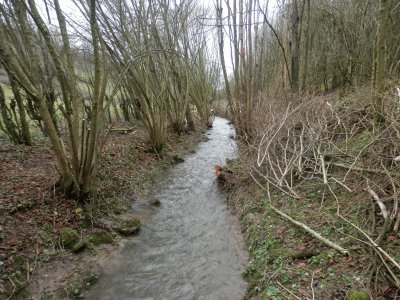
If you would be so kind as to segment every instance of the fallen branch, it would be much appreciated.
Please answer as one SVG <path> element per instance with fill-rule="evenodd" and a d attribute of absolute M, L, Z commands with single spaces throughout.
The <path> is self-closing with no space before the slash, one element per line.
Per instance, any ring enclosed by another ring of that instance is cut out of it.
<path fill-rule="evenodd" d="M 321 153 L 320 155 L 320 153 L 318 149 L 319 155 L 319 156 L 321 164 L 323 176 L 323 182 L 326 186 L 328 183 L 327 174 L 325 166 L 325 162 L 324 158 Z"/>
<path fill-rule="evenodd" d="M 278 214 L 285 219 L 296 225 L 304 230 L 315 238 L 322 242 L 326 245 L 336 250 L 341 253 L 341 254 L 346 255 L 350 252 L 339 245 L 333 242 L 322 236 L 318 233 L 304 224 L 295 220 L 288 215 L 276 208 L 271 204 L 270 203 L 270 207 Z"/>
<path fill-rule="evenodd" d="M 288 289 L 282 284 L 278 281 L 276 281 L 277 284 L 292 296 L 296 299 L 301 300 L 301 298 L 297 296 L 292 292 Z"/>
<path fill-rule="evenodd" d="M 391 256 L 376 243 L 371 237 L 360 228 L 356 225 L 351 222 L 345 218 L 339 213 L 337 213 L 337 216 L 350 225 L 354 228 L 366 238 L 370 244 L 370 245 L 373 249 L 381 254 L 389 261 L 399 270 L 400 270 L 400 264 L 394 260 L 395 259 Z"/>
<path fill-rule="evenodd" d="M 315 300 L 315 296 L 314 285 L 314 276 L 315 272 L 313 272 L 310 287 L 311 285 L 312 295 L 312 300 Z"/>
<path fill-rule="evenodd" d="M 385 220 L 386 220 L 388 216 L 388 212 L 385 205 L 376 193 L 376 192 L 372 190 L 370 186 L 368 180 L 367 183 L 367 190 L 372 197 L 377 203 L 380 209 Z"/>
<path fill-rule="evenodd" d="M 350 188 L 343 183 L 336 179 L 337 178 L 331 177 L 330 177 L 331 179 L 335 181 L 335 182 L 339 184 L 351 193 L 353 192 Z"/>
<path fill-rule="evenodd" d="M 111 128 L 110 131 L 113 132 L 126 133 L 124 134 L 129 133 L 133 132 L 134 128 Z"/>
<path fill-rule="evenodd" d="M 379 174 L 387 175 L 388 174 L 384 171 L 376 169 L 364 168 L 357 166 L 354 165 L 352 166 L 347 165 L 339 163 L 331 163 L 332 165 L 346 169 L 350 171 L 352 170 L 362 172 L 374 173 Z"/>

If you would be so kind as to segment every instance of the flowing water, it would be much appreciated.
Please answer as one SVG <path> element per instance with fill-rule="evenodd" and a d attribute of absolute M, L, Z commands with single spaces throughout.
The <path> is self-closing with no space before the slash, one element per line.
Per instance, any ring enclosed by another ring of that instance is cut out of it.
<path fill-rule="evenodd" d="M 148 220 L 143 221 L 141 234 L 125 245 L 118 257 L 104 266 L 103 274 L 88 294 L 87 299 L 206 299 L 214 300 L 221 299 L 243 299 L 246 285 L 241 276 L 246 257 L 238 225 L 229 213 L 225 196 L 218 189 L 213 168 L 215 164 L 224 164 L 226 158 L 233 158 L 236 154 L 236 146 L 232 136 L 234 131 L 225 119 L 216 118 L 212 129 L 207 132 L 209 140 L 200 144 L 196 153 L 185 158 L 184 162 L 173 167 L 163 175 L 159 182 L 154 185 L 150 195 L 161 201 L 161 207 L 150 212 Z M 140 205 L 132 211 L 138 210 L 140 214 L 145 215 Z"/>

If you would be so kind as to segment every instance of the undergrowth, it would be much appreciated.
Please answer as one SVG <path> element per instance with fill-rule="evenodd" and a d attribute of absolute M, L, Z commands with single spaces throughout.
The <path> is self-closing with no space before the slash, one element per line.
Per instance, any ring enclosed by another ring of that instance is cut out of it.
<path fill-rule="evenodd" d="M 399 217 L 398 194 L 400 183 L 397 160 L 400 153 L 399 137 L 399 107 L 397 95 L 389 91 L 384 95 L 386 103 L 385 122 L 378 125 L 374 124 L 374 113 L 370 91 L 364 88 L 340 97 L 336 94 L 298 97 L 294 96 L 288 102 L 281 99 L 268 99 L 268 105 L 258 108 L 254 116 L 255 140 L 252 144 L 242 142 L 240 160 L 230 162 L 224 173 L 225 182 L 223 188 L 229 192 L 229 204 L 241 217 L 251 258 L 244 275 L 248 283 L 247 296 L 259 299 L 349 299 L 357 294 L 373 299 L 396 299 L 399 289 L 399 256 L 397 250 L 400 243 L 400 235 L 397 230 Z M 288 219 L 283 214 L 305 226 L 306 230 Z M 332 243 L 344 251 L 338 251 L 332 248 Z M 310 235 L 310 231 L 316 232 L 317 236 Z"/>

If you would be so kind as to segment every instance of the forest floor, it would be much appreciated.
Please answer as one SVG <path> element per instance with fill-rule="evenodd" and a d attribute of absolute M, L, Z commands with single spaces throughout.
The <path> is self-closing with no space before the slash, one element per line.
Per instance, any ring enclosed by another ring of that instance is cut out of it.
<path fill-rule="evenodd" d="M 55 188 L 58 177 L 54 164 L 55 159 L 49 144 L 42 142 L 31 147 L 15 145 L 4 139 L 0 140 L 0 299 L 59 299 L 79 297 L 85 288 L 95 281 L 98 275 L 93 267 L 100 258 L 108 255 L 125 241 L 113 229 L 116 222 L 124 219 L 123 215 L 136 199 L 146 199 L 147 192 L 160 173 L 173 163 L 179 163 L 184 155 L 194 151 L 199 142 L 205 138 L 201 131 L 182 133 L 181 137 L 174 134 L 169 134 L 166 150 L 162 156 L 152 152 L 143 127 L 139 126 L 130 133 L 111 132 L 102 148 L 97 187 L 96 201 L 92 201 L 84 207 L 79 203 L 71 199 L 65 199 Z M 60 233 L 65 229 L 77 231 L 81 240 L 86 242 L 70 251 L 63 248 Z"/>
<path fill-rule="evenodd" d="M 274 110 L 275 118 L 269 116 L 267 108 L 261 115 L 261 120 L 275 120 L 270 130 L 260 129 L 260 136 L 271 133 L 265 140 L 268 145 L 268 161 L 258 162 L 265 150 L 255 141 L 253 145 L 238 139 L 240 157 L 230 161 L 220 174 L 221 189 L 227 193 L 230 209 L 239 217 L 250 257 L 244 276 L 248 283 L 246 299 L 278 300 L 283 299 L 369 300 L 400 299 L 400 290 L 394 278 L 399 275 L 397 264 L 400 260 L 400 232 L 393 228 L 382 229 L 387 223 L 375 198 L 371 197 L 370 189 L 381 199 L 389 212 L 395 211 L 397 202 L 398 165 L 395 159 L 400 152 L 397 116 L 391 114 L 397 110 L 397 98 L 390 96 L 388 103 L 396 108 L 388 108 L 380 131 L 374 132 L 374 114 L 364 89 L 342 95 L 332 93 L 318 97 L 311 96 L 304 101 L 306 108 L 303 115 L 299 113 L 288 120 L 278 135 L 279 115 Z M 304 114 L 309 120 L 321 116 L 326 103 L 332 103 L 333 112 L 314 126 L 312 122 L 309 128 L 316 128 L 315 132 L 322 132 L 318 139 L 313 136 L 304 138 L 304 147 L 319 147 L 324 151 L 326 172 L 318 165 L 320 161 L 312 150 L 302 155 L 304 172 L 297 169 L 297 160 L 292 169 L 296 170 L 287 179 L 297 193 L 295 197 L 273 180 L 284 170 L 284 158 L 289 160 L 298 149 L 288 142 L 286 132 L 296 132 Z M 378 256 L 366 236 L 374 241 L 381 240 L 380 245 L 393 260 L 389 262 Z M 323 242 L 324 238 L 345 249 L 348 253 L 341 253 Z M 299 222 L 321 236 L 319 240 L 292 221 Z M 342 167 L 340 163 L 346 166 L 355 165 L 355 169 Z M 293 219 L 284 218 L 277 210 Z M 327 174 L 327 184 L 323 179 L 323 174 Z M 280 150 L 286 146 L 289 151 Z"/>
<path fill-rule="evenodd" d="M 310 190 L 307 198 L 292 201 L 280 193 L 270 193 L 275 205 L 283 206 L 285 211 L 293 218 L 309 226 L 328 238 L 351 250 L 350 255 L 343 255 L 334 249 L 330 248 L 301 229 L 279 216 L 269 205 L 267 192 L 256 183 L 249 174 L 248 166 L 244 160 L 238 159 L 230 162 L 222 171 L 223 177 L 222 189 L 227 192 L 230 209 L 239 217 L 250 258 L 243 276 L 248 283 L 246 299 L 278 300 L 289 299 L 363 300 L 374 299 L 400 299 L 400 294 L 397 288 L 388 284 L 378 284 L 377 290 L 371 294 L 368 285 L 370 278 L 370 261 L 367 251 L 354 244 L 355 232 L 351 232 L 343 237 L 338 232 L 344 231 L 345 225 L 332 217 L 335 207 L 330 198 L 323 198 L 323 187 L 314 186 L 314 188 L 306 187 Z M 389 233 L 386 238 L 395 256 L 399 246 L 400 236 Z M 360 203 L 354 202 L 351 210 L 346 216 L 351 217 L 359 216 L 364 213 Z M 349 297 L 349 293 L 354 293 L 354 298 Z"/>

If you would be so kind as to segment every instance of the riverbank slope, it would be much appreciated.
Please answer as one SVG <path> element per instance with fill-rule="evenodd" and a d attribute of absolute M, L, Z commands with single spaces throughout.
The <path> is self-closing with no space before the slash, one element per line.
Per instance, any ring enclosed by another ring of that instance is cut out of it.
<path fill-rule="evenodd" d="M 374 111 L 371 105 L 371 97 L 367 88 L 361 88 L 345 95 L 333 94 L 300 97 L 296 96 L 289 99 L 268 99 L 266 107 L 261 107 L 255 114 L 255 141 L 240 141 L 240 158 L 231 162 L 221 173 L 221 186 L 228 194 L 230 207 L 240 218 L 250 256 L 250 260 L 244 275 L 248 283 L 247 298 L 254 299 L 397 299 L 399 292 L 398 288 L 400 235 L 396 227 L 398 216 L 399 167 L 397 162 L 400 151 L 397 117 L 393 112 L 398 110 L 397 94 L 391 94 L 386 97 L 387 110 L 384 121 L 378 129 L 374 125 Z M 377 250 L 373 243 L 379 244 L 381 250 Z"/>
<path fill-rule="evenodd" d="M 80 295 L 85 285 L 89 285 L 98 278 L 96 272 L 92 270 L 95 258 L 111 252 L 121 241 L 121 237 L 114 232 L 113 227 L 136 199 L 145 199 L 149 188 L 162 171 L 172 164 L 180 162 L 185 154 L 192 152 L 205 137 L 201 131 L 183 133 L 179 136 L 169 133 L 166 151 L 161 156 L 151 151 L 144 128 L 139 125 L 131 132 L 111 132 L 103 148 L 97 186 L 98 191 L 95 199 L 85 207 L 73 200 L 63 198 L 54 187 L 58 177 L 54 164 L 54 157 L 49 145 L 44 142 L 31 147 L 13 145 L 4 139 L 0 143 L 1 162 L 0 168 L 0 299 L 13 297 L 41 299 L 45 297 L 75 297 Z M 81 249 L 73 249 L 77 254 L 65 249 L 59 234 L 67 229 L 78 233 L 80 240 L 89 241 L 83 245 Z"/>

